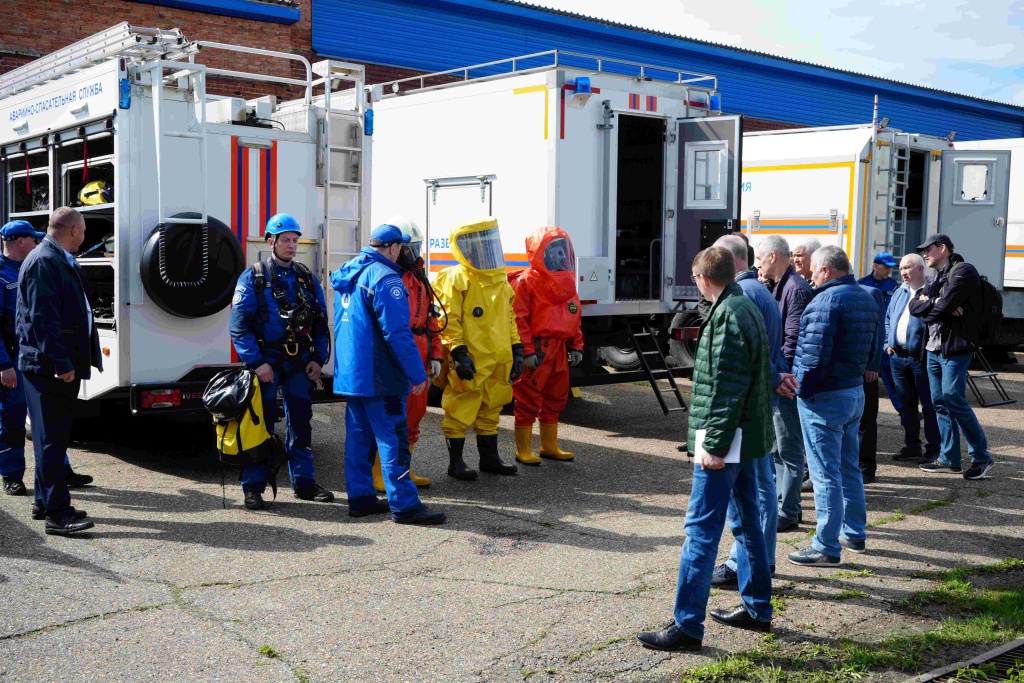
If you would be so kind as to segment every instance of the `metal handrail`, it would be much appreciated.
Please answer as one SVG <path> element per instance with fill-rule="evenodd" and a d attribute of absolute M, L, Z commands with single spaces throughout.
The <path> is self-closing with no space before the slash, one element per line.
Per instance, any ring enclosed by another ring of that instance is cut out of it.
<path fill-rule="evenodd" d="M 220 69 L 207 68 L 207 75 L 218 75 L 244 79 L 293 85 L 305 87 L 305 102 L 308 106 L 312 102 L 313 76 L 312 67 L 308 59 L 300 55 L 248 47 L 239 46 L 209 41 L 196 41 L 196 45 L 202 48 L 209 48 L 251 54 L 256 54 L 300 62 L 305 67 L 306 79 L 302 80 Z"/>
<path fill-rule="evenodd" d="M 588 60 L 594 60 L 595 72 L 629 76 L 642 80 L 650 79 L 675 85 L 683 85 L 710 90 L 717 90 L 717 76 L 683 70 L 675 68 L 559 50 L 550 50 L 541 52 L 525 55 L 390 81 L 369 87 L 378 89 L 382 97 L 398 96 L 408 92 L 448 86 L 457 83 L 493 78 L 496 74 L 474 77 L 469 76 L 471 71 L 505 66 L 509 66 L 511 70 L 497 75 L 525 74 L 564 66 L 568 68 L 583 68 L 576 65 L 563 63 L 566 57 Z M 520 62 L 544 58 L 551 57 L 551 64 L 520 69 Z M 607 69 L 609 65 L 636 67 L 638 70 L 635 76 Z M 426 80 L 436 78 L 455 78 L 460 76 L 461 80 L 428 86 Z M 675 74 L 675 80 L 657 79 L 649 74 L 649 71 Z M 402 84 L 417 83 L 418 87 L 402 90 Z M 711 81 L 710 85 L 694 85 L 703 81 Z"/>

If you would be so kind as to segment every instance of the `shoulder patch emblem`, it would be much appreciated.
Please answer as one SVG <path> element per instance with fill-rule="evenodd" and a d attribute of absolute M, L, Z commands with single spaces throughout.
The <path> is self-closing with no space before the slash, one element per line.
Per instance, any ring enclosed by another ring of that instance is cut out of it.
<path fill-rule="evenodd" d="M 575 302 L 571 301 L 569 302 L 568 303 L 568 309 L 571 314 L 575 315 L 578 311 L 578 307 Z"/>
<path fill-rule="evenodd" d="M 241 290 L 236 289 L 232 299 L 232 306 L 236 306 L 241 303 L 242 297 L 242 293 L 245 289 Z"/>
<path fill-rule="evenodd" d="M 390 294 L 394 299 L 399 300 L 405 296 L 406 292 L 404 285 L 402 286 L 392 284 L 389 290 Z"/>

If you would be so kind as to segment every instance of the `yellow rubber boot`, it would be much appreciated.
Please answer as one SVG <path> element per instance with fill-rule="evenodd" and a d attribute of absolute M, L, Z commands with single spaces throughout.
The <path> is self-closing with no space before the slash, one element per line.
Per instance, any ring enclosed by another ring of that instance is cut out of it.
<path fill-rule="evenodd" d="M 557 441 L 558 431 L 558 423 L 547 424 L 541 423 L 540 425 L 541 443 L 540 456 L 547 458 L 565 461 L 570 461 L 574 459 L 574 453 L 562 451 L 559 447 Z"/>
<path fill-rule="evenodd" d="M 431 481 L 429 478 L 416 475 L 411 469 L 411 465 L 409 475 L 412 482 L 419 488 L 426 488 L 431 485 Z M 414 446 L 410 444 L 410 454 L 413 452 Z"/>
<path fill-rule="evenodd" d="M 373 485 L 374 489 L 380 493 L 386 493 L 385 483 L 383 482 L 381 463 L 379 453 L 375 453 L 372 469 Z"/>
<path fill-rule="evenodd" d="M 515 426 L 516 454 L 516 460 L 525 465 L 538 466 L 542 463 L 540 459 L 531 449 L 532 425 L 529 426 Z"/>

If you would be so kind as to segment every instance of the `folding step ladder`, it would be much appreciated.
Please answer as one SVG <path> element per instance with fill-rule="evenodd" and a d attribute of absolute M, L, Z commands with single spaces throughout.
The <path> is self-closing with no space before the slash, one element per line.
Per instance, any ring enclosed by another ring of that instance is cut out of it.
<path fill-rule="evenodd" d="M 967 375 L 967 381 L 968 385 L 981 407 L 989 407 L 1012 404 L 1017 400 L 1009 398 L 996 373 L 980 349 L 974 352 L 974 357 L 982 367 L 983 371 L 973 373 L 969 371 Z M 986 402 L 976 382 L 982 379 L 990 379 L 999 397 L 998 401 Z"/>
<path fill-rule="evenodd" d="M 673 375 L 660 348 L 648 322 L 644 321 L 627 321 L 627 328 L 632 339 L 642 367 L 653 389 L 664 414 L 668 415 L 673 412 L 687 411 L 687 406 Z M 670 387 L 664 390 L 657 382 L 661 379 L 667 379 Z M 675 405 L 669 405 L 665 398 L 665 394 L 672 394 L 675 400 Z"/>

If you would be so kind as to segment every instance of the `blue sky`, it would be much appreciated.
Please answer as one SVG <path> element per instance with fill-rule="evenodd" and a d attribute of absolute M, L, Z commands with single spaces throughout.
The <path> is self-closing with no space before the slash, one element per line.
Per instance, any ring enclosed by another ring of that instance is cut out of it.
<path fill-rule="evenodd" d="M 818 0 L 799 2 L 780 0 L 714 0 L 701 2 L 674 0 L 524 0 L 528 4 L 546 6 L 619 22 L 931 87 L 1024 106 L 1024 0 Z"/>

